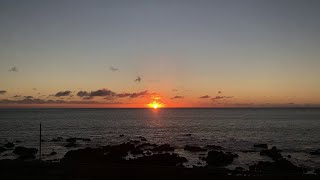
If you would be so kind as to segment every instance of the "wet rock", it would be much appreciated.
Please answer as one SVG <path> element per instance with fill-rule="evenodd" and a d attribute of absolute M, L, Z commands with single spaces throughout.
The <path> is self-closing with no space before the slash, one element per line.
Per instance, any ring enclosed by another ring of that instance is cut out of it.
<path fill-rule="evenodd" d="M 268 149 L 268 145 L 266 144 L 254 144 L 253 147 L 257 148 L 261 148 Z"/>
<path fill-rule="evenodd" d="M 164 144 L 153 148 L 152 150 L 151 148 L 151 151 L 156 152 L 173 151 L 174 151 L 174 147 L 172 147 L 168 144 Z"/>
<path fill-rule="evenodd" d="M 273 146 L 271 149 L 263 150 L 260 152 L 260 155 L 265 156 L 267 156 L 271 158 L 276 161 L 277 160 L 281 159 L 282 158 L 283 158 L 280 152 L 282 151 L 278 149 L 277 150 L 276 146 Z"/>
<path fill-rule="evenodd" d="M 290 158 L 293 156 L 289 155 L 286 157 Z"/>
<path fill-rule="evenodd" d="M 141 136 L 137 137 L 140 138 L 141 141 L 147 141 L 147 139 L 145 137 Z"/>
<path fill-rule="evenodd" d="M 70 138 L 66 139 L 66 142 L 73 143 L 77 142 L 78 140 L 85 141 L 91 141 L 91 139 L 89 138 Z"/>
<path fill-rule="evenodd" d="M 54 142 L 58 142 L 63 141 L 63 137 L 57 137 L 55 138 L 54 138 L 50 141 Z"/>
<path fill-rule="evenodd" d="M 135 144 L 139 144 L 141 142 L 138 140 L 130 140 L 129 143 Z"/>
<path fill-rule="evenodd" d="M 315 169 L 314 172 L 317 176 L 320 176 L 320 167 L 319 169 Z"/>
<path fill-rule="evenodd" d="M 189 134 L 186 134 L 184 135 L 189 137 L 193 135 L 191 134 L 187 133 Z"/>
<path fill-rule="evenodd" d="M 48 155 L 51 156 L 58 154 L 54 151 L 53 151 Z"/>
<path fill-rule="evenodd" d="M 34 154 L 22 154 L 24 155 L 20 155 L 17 159 L 18 160 L 31 160 L 36 158 Z"/>
<path fill-rule="evenodd" d="M 165 153 L 163 154 L 156 154 L 149 156 L 145 156 L 135 159 L 129 161 L 129 163 L 131 163 L 135 165 L 138 164 L 145 165 L 149 165 L 166 166 L 176 166 L 181 164 L 188 161 L 187 160 L 187 159 L 178 155 L 174 153 L 173 154 Z"/>
<path fill-rule="evenodd" d="M 88 163 L 98 163 L 104 160 L 104 151 L 100 148 L 86 148 L 84 149 L 75 150 L 69 151 L 67 152 L 61 161 L 63 163 L 69 164 Z"/>
<path fill-rule="evenodd" d="M 148 155 L 148 156 L 152 154 L 150 151 L 146 151 L 144 154 L 144 155 Z"/>
<path fill-rule="evenodd" d="M 221 150 L 224 149 L 220 146 L 214 145 L 207 145 L 206 147 L 207 149 L 216 150 Z"/>
<path fill-rule="evenodd" d="M 120 134 L 119 137 L 124 137 L 124 134 Z"/>
<path fill-rule="evenodd" d="M 5 144 L 4 147 L 9 148 L 11 148 L 15 147 L 14 143 L 9 142 Z"/>
<path fill-rule="evenodd" d="M 7 149 L 3 147 L 0 147 L 0 153 L 5 152 L 3 151 L 7 151 Z"/>
<path fill-rule="evenodd" d="M 25 156 L 28 157 L 29 155 L 33 155 L 37 153 L 38 151 L 38 149 L 34 148 L 28 148 L 20 146 L 19 146 L 15 148 L 13 152 L 14 153 L 21 156 Z"/>
<path fill-rule="evenodd" d="M 239 166 L 235 168 L 235 171 L 244 171 L 246 170 L 242 167 Z"/>
<path fill-rule="evenodd" d="M 157 145 L 155 144 L 148 143 L 144 143 L 139 145 L 135 148 L 141 149 L 148 150 L 146 149 L 151 149 L 155 147 L 157 147 Z"/>
<path fill-rule="evenodd" d="M 225 152 L 219 151 L 215 151 L 213 150 L 208 152 L 208 156 L 205 158 L 204 159 L 210 167 L 211 166 L 225 166 L 232 163 L 234 159 L 235 158 L 239 156 L 237 154 L 233 154 L 229 152 L 223 153 Z"/>
<path fill-rule="evenodd" d="M 79 147 L 79 144 L 78 144 L 74 142 L 70 142 L 68 143 L 63 147 L 71 148 L 74 147 Z"/>
<path fill-rule="evenodd" d="M 131 153 L 131 154 L 135 155 L 144 153 L 143 152 L 143 150 L 136 148 L 130 151 Z"/>
<path fill-rule="evenodd" d="M 296 166 L 289 161 L 283 158 L 278 160 L 277 160 L 274 162 L 265 162 L 261 161 L 257 164 L 253 165 L 249 167 L 250 171 L 255 171 L 268 172 L 274 174 L 272 175 L 281 174 L 288 174 L 292 175 L 297 174 L 301 174 L 305 171 L 303 168 L 299 167 Z"/>
<path fill-rule="evenodd" d="M 312 155 L 320 155 L 320 149 L 312 151 L 309 153 Z"/>
<path fill-rule="evenodd" d="M 131 151 L 135 149 L 135 145 L 130 143 L 122 143 L 122 144 L 110 146 L 111 145 L 107 146 L 103 146 L 102 150 L 103 149 L 106 153 L 107 151 L 112 157 L 112 155 L 118 158 L 121 158 L 127 156 L 129 151 Z"/>
<path fill-rule="evenodd" d="M 14 141 L 17 143 L 21 143 L 23 141 L 18 140 Z"/>
<path fill-rule="evenodd" d="M 192 152 L 197 152 L 206 151 L 206 149 L 196 146 L 194 146 L 186 145 L 184 148 L 184 150 Z"/>

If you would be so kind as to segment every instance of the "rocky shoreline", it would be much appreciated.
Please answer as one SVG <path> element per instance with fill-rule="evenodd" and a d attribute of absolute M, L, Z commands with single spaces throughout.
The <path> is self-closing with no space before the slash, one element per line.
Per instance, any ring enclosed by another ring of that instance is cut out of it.
<path fill-rule="evenodd" d="M 195 165 L 191 168 L 184 165 L 188 160 L 175 152 L 175 148 L 169 144 L 156 144 L 148 142 L 145 137 L 138 137 L 140 138 L 116 145 L 108 145 L 96 147 L 90 147 L 68 151 L 63 158 L 57 161 L 43 161 L 35 159 L 39 149 L 33 148 L 28 148 L 21 146 L 17 146 L 12 142 L 8 142 L 0 147 L 0 152 L 2 156 L 6 151 L 11 151 L 19 157 L 11 161 L 10 159 L 0 160 L 0 167 L 3 171 L 0 175 L 6 177 L 17 176 L 40 177 L 102 177 L 115 176 L 130 177 L 128 176 L 147 177 L 180 176 L 205 176 L 248 177 L 264 177 L 273 176 L 313 178 L 320 176 L 320 170 L 319 168 L 310 173 L 307 168 L 294 165 L 290 160 L 291 156 L 283 156 L 280 149 L 274 146 L 269 148 L 267 144 L 256 144 L 252 147 L 260 151 L 260 156 L 270 157 L 270 161 L 261 161 L 249 166 L 249 170 L 239 166 L 232 170 L 225 168 L 240 156 L 234 153 L 225 151 L 223 147 L 213 145 L 209 145 L 202 147 L 190 145 L 186 145 L 182 150 L 192 153 L 204 152 L 206 156 L 198 158 L 206 163 L 203 167 Z M 85 142 L 92 141 L 88 138 L 69 138 L 57 137 L 49 141 L 54 142 L 65 142 L 65 147 L 80 147 L 79 142 Z M 54 151 L 44 156 L 52 156 L 57 153 Z M 318 153 L 316 151 L 310 153 Z M 17 174 L 16 172 L 22 172 Z"/>

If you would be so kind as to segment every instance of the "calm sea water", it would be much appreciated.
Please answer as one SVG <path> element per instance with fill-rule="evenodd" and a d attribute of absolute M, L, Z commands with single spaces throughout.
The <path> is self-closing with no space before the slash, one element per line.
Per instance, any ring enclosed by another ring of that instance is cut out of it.
<path fill-rule="evenodd" d="M 109 144 L 116 144 L 143 136 L 150 142 L 157 143 L 169 143 L 177 148 L 176 152 L 188 158 L 190 164 L 205 163 L 200 160 L 198 156 L 205 156 L 205 153 L 190 153 L 183 151 L 183 146 L 188 145 L 204 146 L 210 144 L 222 146 L 227 151 L 231 151 L 239 154 L 239 158 L 231 166 L 241 166 L 245 167 L 260 160 L 271 160 L 268 158 L 260 156 L 258 151 L 254 151 L 253 144 L 260 143 L 266 143 L 270 146 L 276 146 L 283 150 L 283 155 L 292 155 L 291 161 L 296 164 L 314 168 L 320 166 L 320 156 L 310 155 L 310 151 L 320 149 L 320 109 L 160 109 L 156 110 L 150 109 L 0 109 L 0 143 L 13 142 L 17 145 L 22 145 L 28 147 L 39 147 L 39 123 L 42 122 L 43 146 L 43 153 L 47 154 L 54 150 L 59 154 L 51 157 L 44 156 L 45 159 L 61 158 L 70 148 L 64 148 L 65 142 L 50 142 L 51 139 L 60 136 L 65 138 L 74 137 L 90 138 L 92 142 L 83 142 L 81 147 L 94 147 Z M 10 151 L 1 154 L 1 159 L 15 157 Z M 125 134 L 121 138 L 119 134 Z"/>

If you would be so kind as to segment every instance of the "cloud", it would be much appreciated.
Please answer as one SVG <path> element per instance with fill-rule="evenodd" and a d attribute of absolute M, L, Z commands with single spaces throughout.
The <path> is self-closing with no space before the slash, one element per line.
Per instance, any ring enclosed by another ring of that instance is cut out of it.
<path fill-rule="evenodd" d="M 25 96 L 22 98 L 29 99 L 33 99 L 33 96 Z"/>
<path fill-rule="evenodd" d="M 209 95 L 205 95 L 198 98 L 200 98 L 207 99 L 205 98 L 210 98 L 210 96 Z"/>
<path fill-rule="evenodd" d="M 82 97 L 88 96 L 91 94 L 85 91 L 79 91 L 77 94 L 77 96 Z"/>
<path fill-rule="evenodd" d="M 0 95 L 3 94 L 7 93 L 8 92 L 4 90 L 0 90 Z"/>
<path fill-rule="evenodd" d="M 9 72 L 18 72 L 18 68 L 15 66 L 11 68 L 10 67 Z"/>
<path fill-rule="evenodd" d="M 114 72 L 114 71 L 118 71 L 119 69 L 112 66 L 111 65 L 109 69 Z"/>
<path fill-rule="evenodd" d="M 141 82 L 141 80 L 142 80 L 140 76 L 136 76 L 138 77 L 133 81 L 137 82 Z"/>
<path fill-rule="evenodd" d="M 69 90 L 65 91 L 62 91 L 55 94 L 56 98 L 57 97 L 70 96 L 71 95 L 71 91 L 67 91 Z"/>
<path fill-rule="evenodd" d="M 110 90 L 106 89 L 99 89 L 101 90 L 92 91 L 89 93 L 86 91 L 79 91 L 77 94 L 77 96 L 81 97 L 89 97 L 104 96 L 115 96 L 116 94 L 116 93 Z M 85 98 L 87 99 L 89 98 Z"/>
<path fill-rule="evenodd" d="M 185 97 L 182 96 L 177 96 L 179 95 L 173 97 L 170 99 L 180 99 Z"/>
<path fill-rule="evenodd" d="M 179 90 L 177 89 L 172 89 L 173 92 L 177 92 Z"/>
<path fill-rule="evenodd" d="M 135 93 L 122 93 L 115 95 L 120 98 L 126 97 L 135 98 L 148 95 L 152 95 L 146 90 L 141 92 Z"/>
<path fill-rule="evenodd" d="M 116 93 L 110 90 L 106 89 L 100 89 L 102 90 L 92 91 L 90 94 L 90 96 L 114 96 Z"/>
<path fill-rule="evenodd" d="M 233 98 L 233 96 L 216 96 L 210 99 L 214 100 L 213 101 L 217 100 L 226 99 Z"/>

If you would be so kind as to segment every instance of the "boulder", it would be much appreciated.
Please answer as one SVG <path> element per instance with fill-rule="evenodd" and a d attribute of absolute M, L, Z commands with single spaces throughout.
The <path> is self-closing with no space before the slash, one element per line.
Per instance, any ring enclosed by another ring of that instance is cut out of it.
<path fill-rule="evenodd" d="M 254 144 L 253 147 L 258 148 L 268 149 L 268 145 L 266 144 Z"/>
<path fill-rule="evenodd" d="M 180 165 L 185 162 L 187 162 L 187 159 L 178 155 L 174 153 L 173 154 L 165 153 L 163 154 L 154 154 L 150 156 L 146 156 L 140 157 L 136 159 L 129 160 L 129 163 L 131 163 L 135 165 L 137 164 L 142 165 L 146 165 L 155 166 L 153 165 L 160 166 L 167 166 L 165 167 L 171 166 L 175 166 Z"/>
<path fill-rule="evenodd" d="M 38 149 L 34 148 L 28 148 L 20 146 L 19 146 L 15 148 L 13 152 L 14 153 L 18 155 L 23 156 L 33 155 L 37 153 L 38 151 Z"/>
<path fill-rule="evenodd" d="M 3 147 L 0 147 L 0 153 L 5 152 L 3 151 L 7 151 L 7 149 Z"/>
<path fill-rule="evenodd" d="M 56 155 L 58 153 L 54 151 L 53 151 L 48 155 L 51 156 Z"/>
<path fill-rule="evenodd" d="M 50 141 L 54 142 L 58 142 L 63 141 L 63 137 L 57 137 L 55 138 L 54 138 Z"/>
<path fill-rule="evenodd" d="M 169 144 L 164 144 L 153 148 L 152 150 L 151 148 L 151 151 L 156 152 L 173 151 L 174 151 L 175 148 L 170 146 Z"/>
<path fill-rule="evenodd" d="M 196 146 L 194 146 L 186 145 L 184 148 L 184 150 L 192 152 L 196 152 L 207 151 L 206 149 Z"/>
<path fill-rule="evenodd" d="M 265 162 L 261 161 L 257 164 L 253 165 L 249 167 L 250 171 L 257 171 L 266 172 L 270 173 L 274 175 L 281 174 L 287 174 L 294 175 L 301 174 L 305 171 L 303 168 L 299 167 L 296 166 L 289 161 L 283 158 L 281 159 L 279 159 L 274 162 Z"/>
<path fill-rule="evenodd" d="M 11 148 L 15 147 L 14 143 L 9 142 L 5 144 L 4 147 L 9 148 Z"/>
<path fill-rule="evenodd" d="M 276 146 L 273 146 L 271 149 L 263 150 L 260 152 L 260 155 L 265 156 L 267 156 L 271 158 L 276 161 L 277 160 L 278 160 L 283 158 L 280 152 L 282 151 L 278 149 L 277 150 Z"/>
<path fill-rule="evenodd" d="M 223 153 L 225 152 L 219 151 L 211 150 L 213 151 L 209 151 L 207 157 L 203 159 L 207 162 L 208 166 L 225 166 L 231 164 L 235 158 L 239 156 L 237 154 L 233 154 L 229 152 Z"/>

